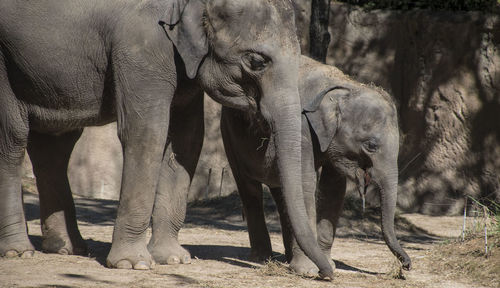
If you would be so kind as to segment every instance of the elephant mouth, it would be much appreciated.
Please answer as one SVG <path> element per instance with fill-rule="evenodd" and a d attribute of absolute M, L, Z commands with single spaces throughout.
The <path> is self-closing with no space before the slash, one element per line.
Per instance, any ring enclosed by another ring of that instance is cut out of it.
<path fill-rule="evenodd" d="M 365 208 L 365 196 L 367 192 L 368 188 L 371 183 L 371 179 L 372 179 L 369 169 L 364 169 L 358 168 L 355 173 L 355 177 L 357 184 L 358 192 L 362 200 L 362 209 L 364 214 Z"/>

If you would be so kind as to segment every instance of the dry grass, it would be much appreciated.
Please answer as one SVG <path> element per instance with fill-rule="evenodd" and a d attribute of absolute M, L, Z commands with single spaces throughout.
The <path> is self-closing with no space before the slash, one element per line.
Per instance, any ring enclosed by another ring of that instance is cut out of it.
<path fill-rule="evenodd" d="M 257 269 L 257 274 L 264 276 L 277 276 L 288 277 L 292 278 L 299 277 L 297 275 L 292 273 L 287 266 L 280 262 L 274 261 L 270 261 L 261 267 Z"/>
<path fill-rule="evenodd" d="M 402 266 L 401 265 L 399 261 L 395 260 L 392 265 L 390 270 L 389 271 L 385 276 L 389 279 L 406 280 L 406 278 L 403 272 Z"/>
<path fill-rule="evenodd" d="M 498 287 L 500 280 L 500 233 L 495 233 L 489 237 L 490 246 L 490 250 L 487 258 L 484 251 L 484 238 L 481 234 L 462 242 L 458 241 L 438 246 L 431 250 L 429 254 L 434 261 L 433 268 L 434 272 L 439 273 L 446 273 L 445 277 L 449 279 L 459 277 L 463 278 L 465 276 L 473 281 L 470 282 L 489 287 Z"/>

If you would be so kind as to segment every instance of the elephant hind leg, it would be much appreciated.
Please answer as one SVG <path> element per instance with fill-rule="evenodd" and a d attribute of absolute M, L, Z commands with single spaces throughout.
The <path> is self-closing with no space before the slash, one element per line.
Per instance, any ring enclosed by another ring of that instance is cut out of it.
<path fill-rule="evenodd" d="M 23 116 L 13 92 L 12 93 L 3 64 L 0 50 L 0 257 L 15 257 L 19 255 L 23 257 L 31 257 L 34 252 L 34 248 L 28 238 L 26 223 L 23 206 L 21 183 L 22 173 L 22 167 L 28 135 L 28 127 L 26 117 Z"/>
<path fill-rule="evenodd" d="M 191 263 L 191 254 L 179 244 L 178 233 L 184 223 L 187 203 L 187 198 L 191 182 L 195 172 L 203 144 L 204 130 L 204 121 L 203 116 L 204 112 L 203 91 L 199 90 L 191 90 L 189 94 L 180 95 L 185 102 L 181 105 L 177 103 L 171 110 L 171 115 L 169 131 L 169 143 L 163 158 L 152 217 L 152 236 L 148 245 L 148 249 L 156 262 L 160 264 L 186 264 Z"/>
<path fill-rule="evenodd" d="M 246 219 L 250 241 L 251 251 L 250 260 L 256 262 L 263 262 L 269 260 L 272 256 L 272 248 L 269 234 L 265 220 L 265 217 L 263 203 L 263 195 L 262 184 L 256 181 L 243 177 L 234 175 L 237 180 L 237 186 L 243 208 L 243 212 Z"/>
<path fill-rule="evenodd" d="M 291 225 L 288 217 L 281 189 L 279 188 L 271 188 L 270 190 L 277 207 L 280 219 L 281 228 L 286 259 L 287 262 L 291 262 L 293 255 L 292 248 L 293 250 L 293 244 L 294 238 L 293 233 L 291 229 Z"/>
<path fill-rule="evenodd" d="M 33 171 L 36 177 L 37 186 L 40 200 L 40 212 L 42 228 L 42 250 L 49 253 L 70 254 L 85 255 L 87 252 L 87 247 L 77 227 L 75 207 L 67 176 L 67 169 L 70 156 L 74 146 L 81 134 L 83 130 L 78 130 L 56 136 L 30 132 L 28 146 L 28 152 L 33 165 Z"/>

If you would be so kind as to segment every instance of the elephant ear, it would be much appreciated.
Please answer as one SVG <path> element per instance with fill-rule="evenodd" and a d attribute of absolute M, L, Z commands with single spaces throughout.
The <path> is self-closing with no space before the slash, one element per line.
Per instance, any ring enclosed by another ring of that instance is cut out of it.
<path fill-rule="evenodd" d="M 349 94 L 349 89 L 345 87 L 335 85 L 327 88 L 316 94 L 306 98 L 312 100 L 304 106 L 303 113 L 307 119 L 310 126 L 316 135 L 320 146 L 321 152 L 325 152 L 335 136 L 339 124 L 340 110 L 339 112 L 340 97 L 345 96 Z"/>
<path fill-rule="evenodd" d="M 203 20 L 205 8 L 204 2 L 199 0 L 170 0 L 164 15 L 160 22 L 163 26 L 169 38 L 173 43 L 182 59 L 185 65 L 187 76 L 191 79 L 195 78 L 200 64 L 205 56 L 208 52 L 208 47 L 207 36 L 203 24 Z"/>

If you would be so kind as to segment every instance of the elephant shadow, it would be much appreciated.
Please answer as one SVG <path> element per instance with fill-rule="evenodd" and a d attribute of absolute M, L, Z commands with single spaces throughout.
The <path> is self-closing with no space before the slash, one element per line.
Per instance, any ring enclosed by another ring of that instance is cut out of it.
<path fill-rule="evenodd" d="M 248 257 L 250 254 L 250 248 L 248 247 L 235 246 L 223 245 L 182 245 L 191 253 L 191 257 L 203 260 L 212 260 L 224 262 L 233 265 L 246 268 L 258 268 L 260 265 L 249 260 Z M 283 254 L 278 253 L 274 253 L 278 256 Z"/>
<path fill-rule="evenodd" d="M 103 266 L 106 266 L 106 258 L 111 248 L 111 243 L 109 242 L 97 241 L 93 239 L 85 239 L 85 243 L 86 243 L 88 248 L 87 257 L 95 259 L 97 262 Z M 42 236 L 38 235 L 29 235 L 29 238 L 34 247 L 36 251 L 42 251 Z"/>
<path fill-rule="evenodd" d="M 193 258 L 204 260 L 213 260 L 223 262 L 228 264 L 245 268 L 258 268 L 262 265 L 253 262 L 248 259 L 250 252 L 250 248 L 248 247 L 221 245 L 183 245 L 191 254 Z M 92 239 L 86 239 L 85 241 L 89 249 L 88 257 L 94 259 L 103 266 L 106 266 L 106 259 L 112 244 L 108 242 L 97 241 Z M 355 272 L 371 275 L 379 275 L 380 273 L 368 271 L 351 266 L 339 260 L 334 260 L 337 269 L 346 271 Z M 36 250 L 41 252 L 42 248 L 42 237 L 38 235 L 29 235 L 30 239 Z M 284 263 L 286 262 L 286 258 L 284 254 L 277 252 L 273 252 L 272 260 Z"/>
<path fill-rule="evenodd" d="M 260 265 L 249 260 L 248 257 L 250 254 L 250 247 L 242 247 L 222 245 L 183 245 L 191 254 L 193 258 L 196 258 L 204 260 L 212 260 L 224 262 L 233 265 L 246 268 L 259 268 Z M 345 271 L 361 273 L 369 275 L 378 275 L 381 273 L 360 269 L 349 265 L 342 261 L 334 260 L 336 267 L 336 269 Z M 272 260 L 284 263 L 286 262 L 286 256 L 281 253 L 273 251 L 273 255 Z"/>
<path fill-rule="evenodd" d="M 338 260 L 334 260 L 335 264 L 337 270 L 341 270 L 345 271 L 361 273 L 369 275 L 380 275 L 381 273 L 369 271 L 357 268 L 349 265 L 342 261 Z"/>

